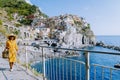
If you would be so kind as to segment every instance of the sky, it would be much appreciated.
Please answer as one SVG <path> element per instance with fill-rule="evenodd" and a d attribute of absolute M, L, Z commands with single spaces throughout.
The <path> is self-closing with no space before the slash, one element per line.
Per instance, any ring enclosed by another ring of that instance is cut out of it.
<path fill-rule="evenodd" d="M 40 10 L 46 14 L 51 17 L 54 16 L 58 16 L 62 14 L 72 14 L 77 15 L 81 17 L 85 18 L 85 19 L 89 24 L 90 22 L 91 28 L 91 29 L 94 33 L 96 35 L 120 35 L 120 0 L 27 0 L 28 2 L 37 6 L 41 9 Z"/>

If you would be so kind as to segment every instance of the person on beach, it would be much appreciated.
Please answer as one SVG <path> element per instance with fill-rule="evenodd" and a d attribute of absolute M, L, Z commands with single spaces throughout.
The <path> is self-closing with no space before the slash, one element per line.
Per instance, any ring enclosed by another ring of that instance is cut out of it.
<path fill-rule="evenodd" d="M 9 61 L 10 71 L 13 71 L 13 66 L 15 61 L 16 63 L 16 56 L 18 49 L 18 47 L 16 41 L 16 36 L 14 34 L 10 34 L 7 38 L 9 39 L 6 41 L 6 49 L 8 49 L 9 54 L 8 59 Z"/>

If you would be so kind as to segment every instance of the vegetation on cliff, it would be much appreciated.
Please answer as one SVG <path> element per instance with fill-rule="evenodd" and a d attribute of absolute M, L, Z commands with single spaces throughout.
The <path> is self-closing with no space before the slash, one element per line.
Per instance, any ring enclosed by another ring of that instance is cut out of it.
<path fill-rule="evenodd" d="M 34 20 L 32 20 L 35 16 L 34 15 L 37 11 L 39 15 L 37 16 L 49 17 L 47 15 L 41 12 L 38 8 L 39 7 L 34 6 L 36 5 L 31 5 L 25 2 L 27 1 L 23 0 L 0 0 L 0 7 L 3 8 L 4 8 L 4 9 L 7 13 L 8 17 L 9 15 L 9 20 L 13 20 L 14 18 L 13 19 L 12 14 L 16 13 L 20 16 L 22 16 L 22 19 L 18 21 L 21 23 L 25 25 L 31 25 L 31 22 Z M 31 17 L 32 15 L 32 19 Z"/>

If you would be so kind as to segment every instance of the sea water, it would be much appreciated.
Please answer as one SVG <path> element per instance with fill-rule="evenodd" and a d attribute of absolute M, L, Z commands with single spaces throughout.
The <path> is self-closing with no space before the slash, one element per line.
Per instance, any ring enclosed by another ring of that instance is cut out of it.
<path fill-rule="evenodd" d="M 75 79 L 78 80 L 85 80 L 85 66 L 83 65 L 80 66 L 79 62 L 78 65 L 76 62 L 76 72 L 75 73 L 74 69 L 71 71 L 70 72 L 71 68 L 70 67 L 71 65 L 69 61 L 64 60 L 56 58 L 54 59 L 50 59 L 46 61 L 46 75 L 48 76 L 49 80 L 72 80 L 70 79 L 75 80 Z M 90 65 L 91 63 L 90 70 L 90 80 L 94 80 L 95 77 L 96 79 L 97 80 L 102 80 L 102 69 L 101 67 L 97 67 L 95 68 L 92 64 L 98 64 L 111 67 L 114 67 L 114 64 L 118 63 L 119 61 L 120 63 L 120 56 L 114 55 L 102 54 L 90 53 Z M 98 36 L 96 37 L 97 41 L 101 41 L 105 43 L 106 44 L 120 46 L 120 36 Z M 119 52 L 117 51 L 105 48 L 99 47 L 93 47 L 91 48 L 87 48 L 85 49 L 97 51 L 114 52 Z M 112 80 L 120 80 L 120 71 L 113 70 L 112 73 Z M 104 80 L 109 80 L 110 76 L 110 69 L 104 68 Z M 37 68 L 35 69 L 39 72 L 42 72 L 42 63 L 38 63 L 34 65 L 32 65 L 33 68 Z M 85 61 L 84 55 L 80 55 L 82 56 L 73 57 L 69 57 L 75 60 Z M 80 70 L 81 68 L 81 73 L 83 74 L 80 74 Z M 73 62 L 72 65 L 74 65 L 75 65 Z M 95 74 L 95 70 L 96 68 L 96 73 Z M 72 72 L 72 76 L 71 77 L 71 72 Z M 74 66 L 71 67 L 74 68 L 75 68 Z M 93 76 L 97 75 L 96 76 L 96 77 Z M 65 66 L 67 65 L 68 67 Z M 61 64 L 62 63 L 64 64 Z M 58 66 L 59 65 L 61 66 Z"/>

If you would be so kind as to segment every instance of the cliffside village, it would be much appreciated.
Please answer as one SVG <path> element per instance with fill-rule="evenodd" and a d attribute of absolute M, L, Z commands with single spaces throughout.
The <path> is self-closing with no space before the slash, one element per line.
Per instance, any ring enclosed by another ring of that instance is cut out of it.
<path fill-rule="evenodd" d="M 4 22 L 3 24 L 8 32 L 9 33 L 17 31 L 16 32 L 18 39 L 16 40 L 20 43 L 18 44 L 28 44 L 30 45 L 36 41 L 43 42 L 45 42 L 50 45 L 53 43 L 59 43 L 60 46 L 70 48 L 71 45 L 73 45 L 73 47 L 77 47 L 78 48 L 83 44 L 90 44 L 94 45 L 95 43 L 95 37 L 93 32 L 89 29 L 86 30 L 88 31 L 81 32 L 84 31 L 82 30 L 87 28 L 89 24 L 86 22 L 84 18 L 76 16 L 77 15 L 72 15 L 68 14 L 52 17 L 48 19 L 47 19 L 42 16 L 36 16 L 39 14 L 34 14 L 35 18 L 32 18 L 33 20 L 32 24 L 30 26 L 22 25 L 17 26 L 14 24 L 19 24 L 18 21 L 22 19 L 22 16 L 18 16 L 17 12 L 16 14 L 15 12 L 13 15 L 14 20 L 10 22 Z M 66 45 L 68 44 L 69 46 Z M 78 46 L 79 44 L 80 46 Z"/>

